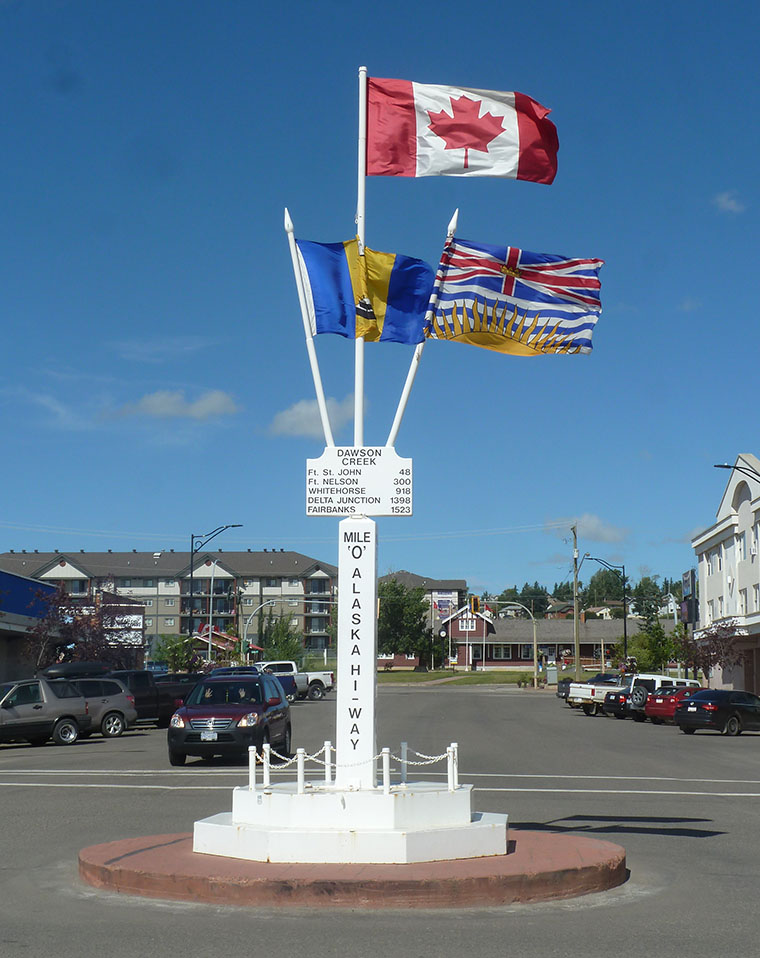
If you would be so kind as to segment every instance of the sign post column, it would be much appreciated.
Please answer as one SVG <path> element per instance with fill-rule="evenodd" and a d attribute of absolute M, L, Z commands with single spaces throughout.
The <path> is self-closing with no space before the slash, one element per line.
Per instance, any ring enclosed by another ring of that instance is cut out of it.
<path fill-rule="evenodd" d="M 376 522 L 366 517 L 343 519 L 339 524 L 338 594 L 338 634 L 336 716 L 336 787 L 340 789 L 355 788 L 376 788 L 376 740 L 375 707 L 377 676 L 377 542 Z"/>

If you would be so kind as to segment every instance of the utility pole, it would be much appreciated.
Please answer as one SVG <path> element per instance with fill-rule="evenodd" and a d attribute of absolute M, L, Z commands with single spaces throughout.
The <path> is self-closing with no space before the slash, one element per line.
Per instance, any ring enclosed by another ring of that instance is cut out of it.
<path fill-rule="evenodd" d="M 573 593 L 574 615 L 574 647 L 575 669 L 575 677 L 576 681 L 580 681 L 581 666 L 580 661 L 579 626 L 578 591 L 578 558 L 577 535 L 577 525 L 572 525 L 573 541 Z"/>

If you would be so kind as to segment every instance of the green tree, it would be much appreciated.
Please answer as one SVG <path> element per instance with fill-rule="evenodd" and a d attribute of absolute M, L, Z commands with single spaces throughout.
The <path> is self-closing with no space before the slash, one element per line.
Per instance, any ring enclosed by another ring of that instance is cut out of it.
<path fill-rule="evenodd" d="M 562 583 L 555 583 L 552 594 L 555 599 L 561 602 L 568 602 L 573 600 L 573 585 L 569 582 L 564 582 Z"/>
<path fill-rule="evenodd" d="M 188 636 L 168 634 L 160 635 L 151 652 L 153 660 L 159 662 L 165 662 L 170 672 L 196 671 L 200 666 L 203 660 L 194 648 L 192 639 Z"/>
<path fill-rule="evenodd" d="M 263 659 L 281 659 L 292 660 L 300 664 L 304 651 L 303 635 L 297 627 L 293 614 L 282 615 L 276 614 L 270 608 L 265 621 L 261 643 L 263 650 Z"/>
<path fill-rule="evenodd" d="M 648 630 L 657 622 L 659 609 L 662 605 L 662 593 L 655 577 L 643 576 L 632 590 L 631 597 L 634 601 L 637 613 L 644 621 Z"/>
<path fill-rule="evenodd" d="M 379 585 L 378 652 L 382 654 L 404 654 L 418 656 L 421 665 L 429 664 L 434 651 L 431 631 L 428 626 L 429 609 L 423 588 L 409 589 L 395 579 L 391 579 Z"/>
<path fill-rule="evenodd" d="M 530 609 L 535 618 L 543 618 L 545 614 L 548 603 L 548 594 L 546 588 L 542 586 L 536 581 L 532 586 L 526 582 L 521 592 L 519 601 L 528 609 Z"/>
<path fill-rule="evenodd" d="M 585 608 L 590 606 L 594 607 L 603 605 L 607 602 L 614 601 L 622 601 L 623 596 L 622 581 L 622 575 L 615 571 L 603 568 L 593 574 L 582 594 L 582 606 Z"/>
<path fill-rule="evenodd" d="M 712 669 L 716 667 L 725 668 L 739 664 L 742 660 L 742 652 L 737 647 L 737 638 L 743 634 L 739 629 L 735 619 L 728 619 L 719 621 L 700 631 L 698 636 L 690 635 L 682 624 L 675 630 L 676 652 L 677 658 L 687 667 L 702 672 L 709 681 Z"/>

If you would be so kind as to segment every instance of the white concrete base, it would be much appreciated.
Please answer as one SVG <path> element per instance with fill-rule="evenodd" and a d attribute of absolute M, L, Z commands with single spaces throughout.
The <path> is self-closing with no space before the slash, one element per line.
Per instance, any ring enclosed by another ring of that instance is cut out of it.
<path fill-rule="evenodd" d="M 195 823 L 193 849 L 198 853 L 259 861 L 298 863 L 406 863 L 506 855 L 508 815 L 470 812 L 471 786 L 460 786 L 451 791 L 444 785 L 428 782 L 393 786 L 386 795 L 381 788 L 348 790 L 322 785 L 312 785 L 299 795 L 294 783 L 278 784 L 254 791 L 244 787 L 234 789 L 232 813 L 221 813 Z"/>

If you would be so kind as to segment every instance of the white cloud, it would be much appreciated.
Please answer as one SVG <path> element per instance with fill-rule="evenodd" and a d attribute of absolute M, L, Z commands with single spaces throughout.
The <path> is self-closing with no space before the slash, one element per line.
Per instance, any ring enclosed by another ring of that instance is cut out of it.
<path fill-rule="evenodd" d="M 679 310 L 685 312 L 690 312 L 699 309 L 702 304 L 700 300 L 693 298 L 686 298 L 679 305 Z"/>
<path fill-rule="evenodd" d="M 205 349 L 215 344 L 212 340 L 198 336 L 188 336 L 180 339 L 176 338 L 162 338 L 123 340 L 113 342 L 109 344 L 110 348 L 116 351 L 122 359 L 130 361 L 153 364 L 160 364 L 171 360 L 176 361 Z"/>
<path fill-rule="evenodd" d="M 712 201 L 715 206 L 722 212 L 739 214 L 744 212 L 746 208 L 744 204 L 740 201 L 735 190 L 730 190 L 721 192 L 714 196 Z"/>
<path fill-rule="evenodd" d="M 147 416 L 154 418 L 181 418 L 202 421 L 236 413 L 238 408 L 231 396 L 220 390 L 208 390 L 193 401 L 187 401 L 183 390 L 160 390 L 144 396 L 135 403 L 122 407 L 122 414 Z"/>
<path fill-rule="evenodd" d="M 611 525 L 594 514 L 584 514 L 577 519 L 577 530 L 578 538 L 594 542 L 614 543 L 623 541 L 629 535 L 629 530 Z"/>
<path fill-rule="evenodd" d="M 288 408 L 276 414 L 268 430 L 273 434 L 321 439 L 324 435 L 316 399 L 312 400 L 300 400 Z M 333 433 L 339 432 L 353 417 L 354 404 L 353 395 L 348 395 L 341 401 L 330 398 L 326 400 L 328 415 Z"/>

